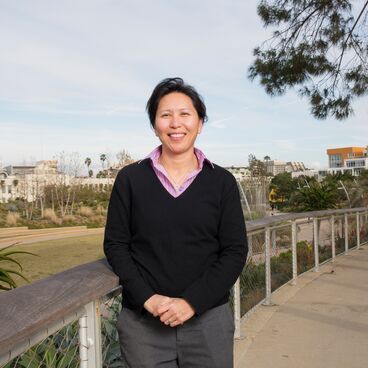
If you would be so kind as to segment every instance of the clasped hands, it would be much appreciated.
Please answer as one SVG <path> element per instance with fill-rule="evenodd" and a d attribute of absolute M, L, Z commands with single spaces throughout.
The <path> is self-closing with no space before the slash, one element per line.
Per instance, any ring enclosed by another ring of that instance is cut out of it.
<path fill-rule="evenodd" d="M 159 294 L 155 294 L 147 300 L 144 304 L 144 308 L 155 317 L 160 317 L 161 322 L 172 327 L 177 327 L 175 326 L 181 325 L 192 317 L 196 313 L 192 307 L 185 299 L 181 298 L 173 298 L 165 296 Z"/>

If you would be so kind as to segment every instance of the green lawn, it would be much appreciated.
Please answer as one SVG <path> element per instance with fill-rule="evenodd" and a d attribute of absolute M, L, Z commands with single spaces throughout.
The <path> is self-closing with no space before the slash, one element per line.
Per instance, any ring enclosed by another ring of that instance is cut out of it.
<path fill-rule="evenodd" d="M 44 278 L 81 264 L 97 260 L 104 257 L 102 245 L 103 239 L 103 234 L 92 235 L 45 241 L 23 245 L 18 245 L 11 248 L 14 250 L 28 251 L 38 255 L 37 256 L 27 255 L 16 255 L 13 257 L 23 265 L 23 274 L 31 281 L 33 281 Z M 16 281 L 19 286 L 27 284 L 23 279 L 16 277 Z M 19 270 L 14 265 L 4 263 L 3 267 Z"/>

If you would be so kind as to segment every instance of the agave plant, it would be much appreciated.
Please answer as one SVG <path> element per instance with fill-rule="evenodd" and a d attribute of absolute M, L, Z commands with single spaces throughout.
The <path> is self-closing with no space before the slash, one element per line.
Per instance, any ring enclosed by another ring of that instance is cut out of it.
<path fill-rule="evenodd" d="M 17 243 L 11 245 L 0 249 L 0 290 L 9 290 L 17 287 L 16 281 L 14 279 L 15 274 L 20 277 L 28 282 L 30 281 L 22 274 L 23 269 L 21 265 L 13 256 L 16 254 L 23 254 L 36 255 L 32 253 L 24 251 L 16 251 L 8 249 Z M 19 271 L 14 270 L 6 268 L 3 266 L 5 262 L 18 265 Z"/>

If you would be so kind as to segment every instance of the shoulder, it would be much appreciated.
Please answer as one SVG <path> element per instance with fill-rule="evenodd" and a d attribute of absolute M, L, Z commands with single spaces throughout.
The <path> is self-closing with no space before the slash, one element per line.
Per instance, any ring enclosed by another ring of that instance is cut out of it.
<path fill-rule="evenodd" d="M 207 171 L 211 177 L 217 181 L 217 182 L 221 182 L 223 184 L 233 185 L 235 183 L 236 185 L 236 180 L 232 173 L 230 172 L 226 169 L 212 162 L 212 166 L 208 165 L 205 166 L 208 168 Z"/>
<path fill-rule="evenodd" d="M 145 158 L 147 159 L 140 160 L 130 164 L 124 167 L 118 172 L 117 176 L 117 180 L 120 180 L 133 179 L 138 176 L 144 175 L 147 170 L 150 166 L 149 158 Z"/>
<path fill-rule="evenodd" d="M 211 165 L 207 164 L 204 167 L 204 182 L 207 188 L 212 188 L 214 191 L 222 196 L 226 196 L 230 193 L 234 193 L 238 192 L 237 182 L 233 174 L 224 168 L 216 164 Z"/>

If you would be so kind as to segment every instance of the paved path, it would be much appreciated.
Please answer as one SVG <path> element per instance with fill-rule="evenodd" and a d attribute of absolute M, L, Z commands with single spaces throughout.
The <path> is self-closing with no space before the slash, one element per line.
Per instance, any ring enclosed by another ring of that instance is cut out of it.
<path fill-rule="evenodd" d="M 8 246 L 15 243 L 20 244 L 28 244 L 43 241 L 59 239 L 73 237 L 77 237 L 98 234 L 102 234 L 105 228 L 93 228 L 89 229 L 85 228 L 66 228 L 56 228 L 28 230 L 22 230 L 18 232 L 10 232 L 7 234 L 3 231 L 0 237 L 0 248 Z"/>
<path fill-rule="evenodd" d="M 366 245 L 358 250 L 354 250 L 347 254 L 337 257 L 335 262 L 321 266 L 319 273 L 310 272 L 303 275 L 299 278 L 296 286 L 286 285 L 274 294 L 273 301 L 276 305 L 269 307 L 262 306 L 242 324 L 242 333 L 245 338 L 236 342 L 235 358 L 236 368 L 305 368 L 329 368 L 363 368 L 368 367 L 368 246 Z"/>

